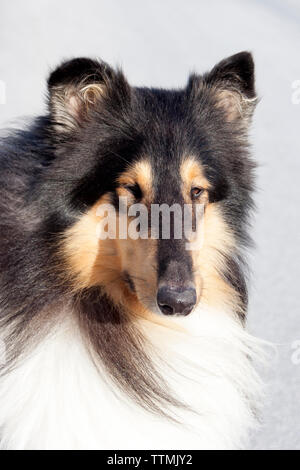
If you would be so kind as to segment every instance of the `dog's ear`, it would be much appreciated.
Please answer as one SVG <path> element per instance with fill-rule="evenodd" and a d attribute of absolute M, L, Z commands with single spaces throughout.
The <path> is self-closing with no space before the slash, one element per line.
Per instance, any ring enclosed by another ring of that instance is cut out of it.
<path fill-rule="evenodd" d="M 211 92 L 215 106 L 223 111 L 225 118 L 228 122 L 233 122 L 241 124 L 247 123 L 253 114 L 257 100 L 255 89 L 255 85 L 254 62 L 251 53 L 247 52 L 241 52 L 221 61 L 208 73 L 203 76 L 198 78 L 198 85 L 203 91 L 203 87 L 208 88 Z"/>
<path fill-rule="evenodd" d="M 85 58 L 78 58 L 63 63 L 62 65 L 52 72 L 48 80 L 49 99 L 49 103 L 51 118 L 57 130 L 63 132 L 70 132 L 85 123 L 93 109 L 99 109 L 100 104 L 111 99 L 115 106 L 119 103 L 120 99 L 125 99 L 129 92 L 129 86 L 120 71 L 115 72 L 107 63 Z"/>
<path fill-rule="evenodd" d="M 210 86 L 214 88 L 216 101 L 216 106 L 220 108 L 224 111 L 226 119 L 231 122 L 241 119 L 246 121 L 252 116 L 257 100 L 255 89 L 255 83 L 254 62 L 251 53 L 247 52 L 241 52 L 223 60 L 214 67 L 205 77 L 205 82 Z"/>

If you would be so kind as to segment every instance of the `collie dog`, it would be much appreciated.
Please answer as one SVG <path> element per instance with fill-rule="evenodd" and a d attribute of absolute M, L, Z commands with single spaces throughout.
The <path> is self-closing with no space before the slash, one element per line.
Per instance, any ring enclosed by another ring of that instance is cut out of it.
<path fill-rule="evenodd" d="M 0 400 L 0 448 L 7 449 L 237 449 L 246 447 L 250 431 L 256 426 L 262 384 L 255 364 L 261 353 L 261 343 L 245 331 L 247 293 L 244 252 L 249 243 L 247 228 L 252 207 L 254 164 L 249 153 L 248 129 L 257 100 L 254 83 L 254 65 L 251 53 L 241 52 L 222 61 L 204 75 L 192 74 L 183 89 L 169 90 L 130 86 L 122 72 L 101 61 L 81 58 L 65 62 L 52 72 L 48 80 L 48 112 L 34 120 L 28 127 L 6 133 L 0 140 L 0 329 L 1 351 Z M 191 224 L 186 229 L 185 213 Z"/>

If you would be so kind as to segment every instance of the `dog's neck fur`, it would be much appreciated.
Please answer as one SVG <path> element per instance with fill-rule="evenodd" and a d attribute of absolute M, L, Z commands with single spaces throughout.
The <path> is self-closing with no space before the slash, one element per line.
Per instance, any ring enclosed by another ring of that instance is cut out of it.
<path fill-rule="evenodd" d="M 228 313 L 199 308 L 188 318 L 167 323 L 162 319 L 135 319 L 136 327 L 148 340 L 148 354 L 155 366 L 178 400 L 187 404 L 191 410 L 170 405 L 167 414 L 172 415 L 173 420 L 145 410 L 121 392 L 101 366 L 95 364 L 73 311 L 68 307 L 56 314 L 60 319 L 44 339 L 27 355 L 18 359 L 18 364 L 1 379 L 0 388 L 1 449 L 168 449 L 235 449 L 244 447 L 250 431 L 256 424 L 256 409 L 261 390 L 261 383 L 252 363 L 261 353 L 259 342 L 244 331 L 239 321 Z"/>

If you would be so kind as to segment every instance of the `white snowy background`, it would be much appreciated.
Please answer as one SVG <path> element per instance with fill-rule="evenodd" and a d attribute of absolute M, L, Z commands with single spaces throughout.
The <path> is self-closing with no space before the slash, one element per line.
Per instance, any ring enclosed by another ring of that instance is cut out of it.
<path fill-rule="evenodd" d="M 17 117 L 38 114 L 45 109 L 45 79 L 51 69 L 63 59 L 83 55 L 99 57 L 114 65 L 121 65 L 132 84 L 167 87 L 177 87 L 185 84 L 190 71 L 204 72 L 221 59 L 242 50 L 252 50 L 256 61 L 257 87 L 261 100 L 258 107 L 252 132 L 252 139 L 256 158 L 259 163 L 257 201 L 258 210 L 253 232 L 257 247 L 251 256 L 252 276 L 249 328 L 254 333 L 277 344 L 279 349 L 278 358 L 268 376 L 268 395 L 261 429 L 250 446 L 255 449 L 300 449 L 300 363 L 292 359 L 293 347 L 300 338 L 300 239 L 299 235 L 300 181 L 300 102 L 300 93 L 291 87 L 300 79 L 300 0 L 202 0 L 50 0 L 0 0 L 0 128 Z M 3 97 L 3 82 L 6 87 L 6 101 Z"/>

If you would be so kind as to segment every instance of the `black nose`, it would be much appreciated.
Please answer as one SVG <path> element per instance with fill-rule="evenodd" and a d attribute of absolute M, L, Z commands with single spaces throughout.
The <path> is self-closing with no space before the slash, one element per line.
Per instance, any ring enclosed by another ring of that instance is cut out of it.
<path fill-rule="evenodd" d="M 157 294 L 157 302 L 160 309 L 163 314 L 168 315 L 173 315 L 177 314 L 184 315 L 188 315 L 192 310 L 196 303 L 196 291 L 193 287 L 185 288 L 176 288 L 165 285 L 159 288 Z"/>

